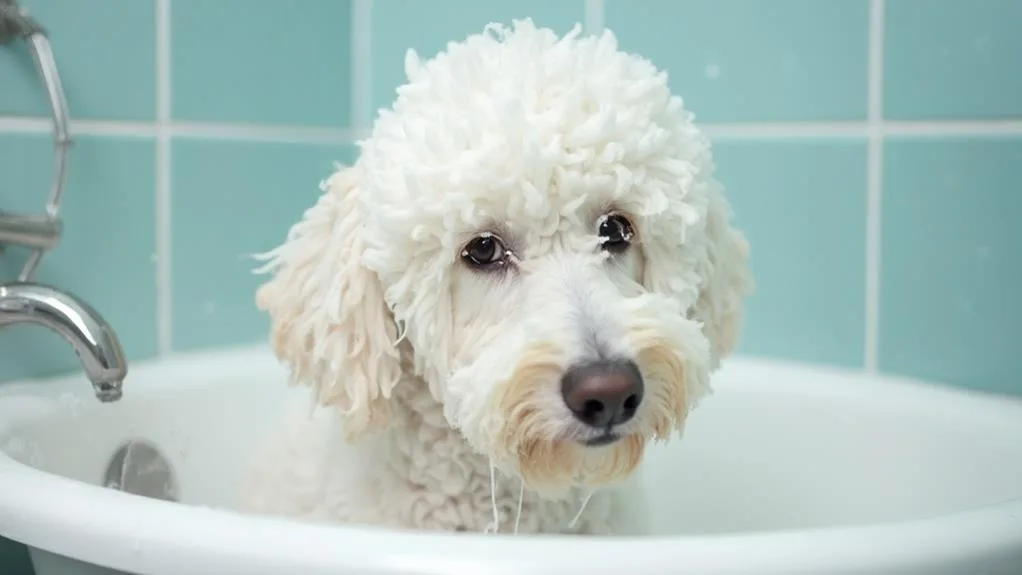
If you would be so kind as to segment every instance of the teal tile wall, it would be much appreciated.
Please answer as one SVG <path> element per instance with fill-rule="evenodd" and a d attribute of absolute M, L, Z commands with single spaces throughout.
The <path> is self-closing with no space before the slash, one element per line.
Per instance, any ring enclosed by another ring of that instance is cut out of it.
<path fill-rule="evenodd" d="M 351 5 L 349 0 L 301 0 L 300 4 L 289 5 L 285 2 L 253 2 L 234 0 L 175 0 L 171 11 L 172 115 L 175 120 L 344 127 L 348 125 L 350 110 L 350 53 Z"/>
<path fill-rule="evenodd" d="M 1022 52 L 1022 3 L 1017 0 L 890 0 L 886 7 L 884 82 L 889 89 L 884 92 L 884 116 L 893 119 L 947 119 L 1022 117 L 1022 77 L 1020 63 Z"/>
<path fill-rule="evenodd" d="M 75 124 L 62 245 L 45 259 L 39 277 L 85 297 L 117 327 L 131 360 L 264 340 L 267 320 L 254 308 L 251 254 L 274 246 L 315 197 L 332 161 L 351 161 L 355 142 L 380 107 L 388 106 L 403 77 L 403 56 L 409 47 L 426 57 L 490 22 L 527 16 L 562 33 L 576 23 L 613 29 L 624 49 L 641 53 L 669 72 L 670 82 L 714 137 L 717 161 L 740 223 L 751 239 L 758 290 L 751 298 L 741 353 L 908 375 L 978 390 L 1022 394 L 1022 362 L 1010 345 L 1022 336 L 1022 234 L 1017 225 L 1022 184 L 1022 9 L 1016 0 L 518 0 L 302 0 L 300 11 L 272 0 L 20 0 L 50 31 Z M 19 44 L 0 47 L 0 209 L 40 210 L 47 189 L 51 157 L 42 94 L 25 48 Z M 76 370 L 75 357 L 54 335 L 27 326 L 0 331 L 0 381 Z M 0 573 L 30 573 L 22 547 L 0 544 Z M 4 279 L 14 274 L 25 254 L 10 249 L 0 259 Z"/>
<path fill-rule="evenodd" d="M 264 277 L 253 274 L 254 263 L 252 255 L 270 250 L 282 241 L 287 230 L 320 195 L 319 180 L 331 171 L 335 162 L 350 162 L 353 156 L 351 146 L 331 144 L 246 142 L 200 139 L 183 139 L 173 142 L 173 190 L 171 210 L 174 214 L 171 235 L 173 334 L 172 345 L 175 350 L 188 351 L 207 347 L 264 341 L 268 325 L 267 317 L 254 307 L 251 295 Z"/>
<path fill-rule="evenodd" d="M 884 170 L 887 183 L 883 201 L 882 297 L 879 364 L 885 370 L 952 382 L 972 388 L 1022 393 L 1022 358 L 1016 346 L 1022 339 L 1022 306 L 1018 301 L 1022 288 L 1022 160 L 1022 135 L 939 139 L 891 138 L 884 146 Z"/>
<path fill-rule="evenodd" d="M 658 1 L 606 0 L 606 24 L 617 34 L 622 48 L 643 54 L 668 72 L 672 87 L 703 122 L 755 122 L 861 120 L 866 118 L 868 2 L 839 0 L 668 0 Z"/>
<path fill-rule="evenodd" d="M 746 232 L 752 249 L 750 260 L 758 288 L 749 300 L 745 331 L 738 352 L 855 367 L 864 364 L 865 231 L 866 141 L 858 139 L 769 139 L 720 141 L 715 145 L 715 157 L 733 205 L 738 225 Z"/>
<path fill-rule="evenodd" d="M 105 0 L 82 2 L 71 0 L 19 0 L 19 4 L 28 10 L 49 32 L 54 53 L 59 55 L 61 78 L 69 101 L 73 103 L 75 118 L 136 121 L 152 121 L 155 117 L 155 80 L 154 57 L 155 3 L 136 0 Z M 45 93 L 37 80 L 32 59 L 24 44 L 19 42 L 0 49 L 0 115 L 37 116 L 48 114 Z"/>

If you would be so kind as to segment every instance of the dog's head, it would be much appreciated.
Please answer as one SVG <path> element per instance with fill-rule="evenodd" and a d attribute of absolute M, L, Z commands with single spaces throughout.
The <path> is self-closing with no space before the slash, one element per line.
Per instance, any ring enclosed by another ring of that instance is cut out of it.
<path fill-rule="evenodd" d="M 562 39 L 525 21 L 508 30 L 492 27 L 423 64 L 410 52 L 406 62 L 408 79 L 392 110 L 383 110 L 355 165 L 337 171 L 324 185 L 324 194 L 270 256 L 275 277 L 259 290 L 258 303 L 271 314 L 274 348 L 299 381 L 317 389 L 321 403 L 338 407 L 351 437 L 388 423 L 393 388 L 407 375 L 424 382 L 443 407 L 447 422 L 499 467 L 518 474 L 534 489 L 556 490 L 575 484 L 597 485 L 625 478 L 637 465 L 648 441 L 665 439 L 682 428 L 688 411 L 708 389 L 709 374 L 734 347 L 749 281 L 746 241 L 730 224 L 730 209 L 715 178 L 708 144 L 658 71 L 648 61 L 619 51 L 612 35 L 581 37 L 577 29 Z"/>

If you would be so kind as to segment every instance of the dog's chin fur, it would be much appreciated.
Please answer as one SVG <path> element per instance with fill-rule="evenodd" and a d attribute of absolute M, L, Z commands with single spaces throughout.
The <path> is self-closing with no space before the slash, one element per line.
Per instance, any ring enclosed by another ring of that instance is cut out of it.
<path fill-rule="evenodd" d="M 578 27 L 562 38 L 525 20 L 508 29 L 493 25 L 424 63 L 411 51 L 406 60 L 407 79 L 392 109 L 382 111 L 355 164 L 339 167 L 324 185 L 321 197 L 292 228 L 283 244 L 263 256 L 271 279 L 257 291 L 257 305 L 270 314 L 273 350 L 318 408 L 313 418 L 293 411 L 260 450 L 245 480 L 242 508 L 255 512 L 426 529 L 508 528 L 516 504 L 523 514 L 513 522 L 524 532 L 630 532 L 625 518 L 640 508 L 634 486 L 646 450 L 682 431 L 689 413 L 710 390 L 710 375 L 737 344 L 744 299 L 752 289 L 745 238 L 730 223 L 730 209 L 714 171 L 708 143 L 652 63 L 619 50 L 612 32 L 583 37 Z M 645 387 L 635 416 L 611 429 L 592 429 L 575 418 L 562 398 L 561 380 L 574 366 L 617 361 L 633 365 Z M 473 265 L 466 255 L 473 239 L 495 237 L 506 256 L 492 266 Z M 625 248 L 610 248 L 601 226 L 611 217 L 624 217 L 631 226 Z M 568 525 L 584 493 L 597 492 L 576 524 Z"/>

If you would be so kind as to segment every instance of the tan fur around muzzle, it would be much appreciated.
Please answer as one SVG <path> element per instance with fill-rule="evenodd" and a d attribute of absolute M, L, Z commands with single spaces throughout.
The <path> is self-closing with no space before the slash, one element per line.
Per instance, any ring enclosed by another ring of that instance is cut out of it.
<path fill-rule="evenodd" d="M 523 354 L 515 370 L 498 395 L 497 408 L 504 424 L 494 446 L 496 458 L 515 461 L 524 482 L 532 489 L 558 491 L 579 483 L 594 487 L 622 481 L 633 473 L 641 461 L 648 439 L 664 441 L 685 422 L 686 404 L 684 363 L 675 350 L 652 332 L 641 331 L 632 334 L 636 358 L 646 380 L 658 382 L 644 400 L 650 403 L 644 410 L 642 429 L 609 446 L 596 448 L 582 446 L 571 440 L 557 439 L 544 415 L 542 388 L 560 380 L 564 367 L 562 350 L 552 343 L 542 342 L 529 347 Z"/>

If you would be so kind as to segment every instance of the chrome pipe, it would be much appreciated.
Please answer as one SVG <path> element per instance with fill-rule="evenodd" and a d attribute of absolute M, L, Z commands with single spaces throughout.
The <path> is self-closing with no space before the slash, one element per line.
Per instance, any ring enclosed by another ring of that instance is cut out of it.
<path fill-rule="evenodd" d="M 33 249 L 18 276 L 19 281 L 26 282 L 31 280 L 45 252 L 54 247 L 59 239 L 59 212 L 67 177 L 69 149 L 73 142 L 70 133 L 69 109 L 51 45 L 44 29 L 22 8 L 13 0 L 0 0 L 0 45 L 18 39 L 25 40 L 47 96 L 53 128 L 54 152 L 53 174 L 45 207 L 46 217 L 22 216 L 21 220 L 6 223 L 17 227 L 13 230 L 0 226 L 0 249 L 6 242 L 29 247 Z"/>
<path fill-rule="evenodd" d="M 0 245 L 15 245 L 29 248 L 39 251 L 45 251 L 51 249 L 57 245 L 60 239 L 62 231 L 62 223 L 58 218 L 47 215 L 27 215 L 17 214 L 0 211 Z"/>

